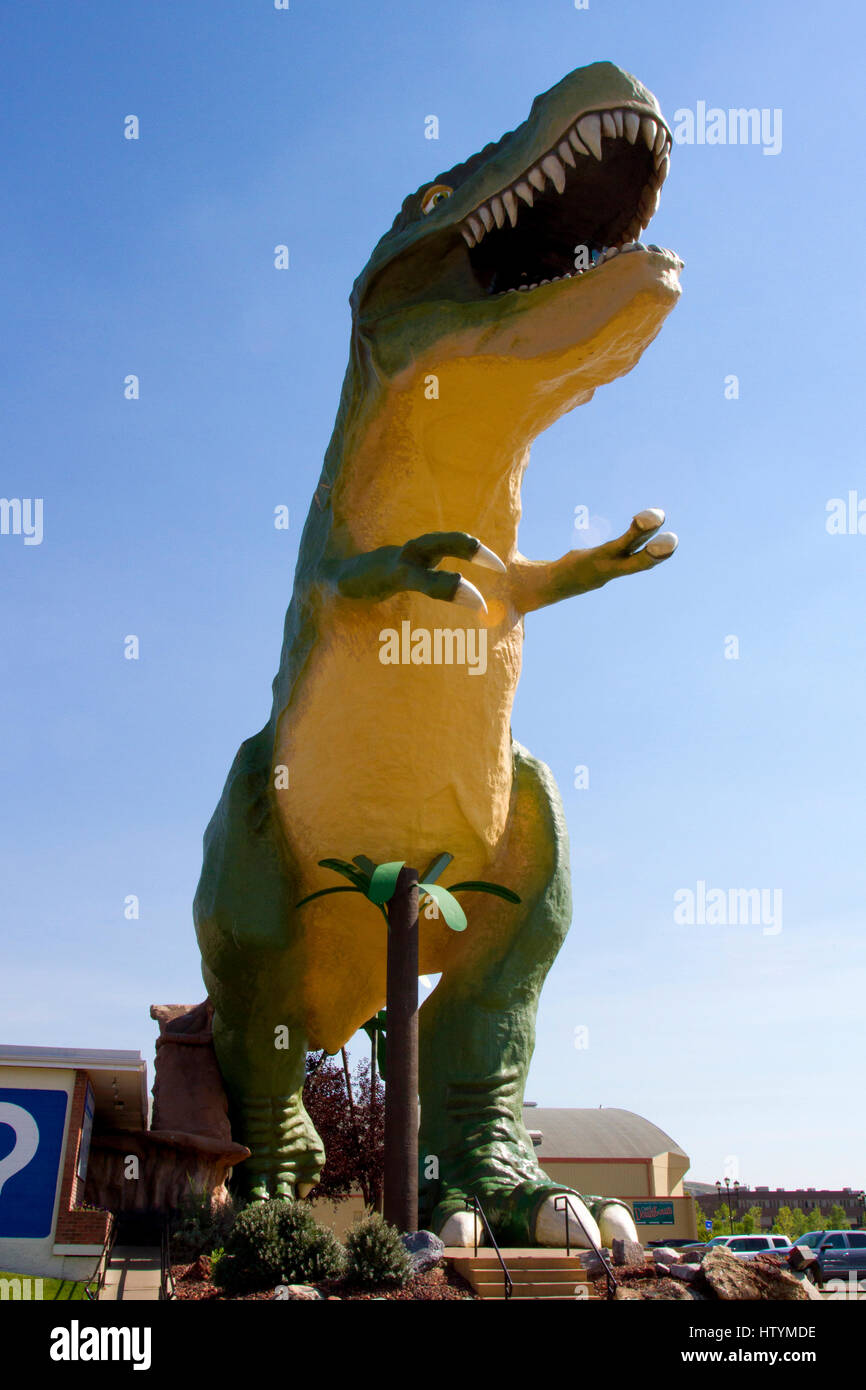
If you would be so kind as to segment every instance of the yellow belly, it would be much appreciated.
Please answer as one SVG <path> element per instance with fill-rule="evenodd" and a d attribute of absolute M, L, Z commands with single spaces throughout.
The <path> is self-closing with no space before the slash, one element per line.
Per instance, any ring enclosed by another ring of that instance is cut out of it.
<path fill-rule="evenodd" d="M 405 860 L 422 873 L 434 856 L 446 850 L 454 856 L 443 882 L 485 876 L 506 828 L 512 790 L 510 714 L 520 666 L 521 628 L 516 623 L 483 630 L 487 647 L 479 640 L 476 616 L 418 595 L 403 594 L 374 606 L 337 599 L 321 617 L 319 638 L 278 729 L 273 762 L 287 770 L 288 785 L 274 794 L 286 842 L 301 876 L 298 897 L 341 880 L 316 865 L 321 858 L 366 855 L 375 862 Z M 306 957 L 305 1000 L 312 1046 L 338 1047 L 385 999 L 385 921 L 363 897 L 340 893 L 302 908 Z M 442 922 L 421 916 L 421 973 L 443 970 L 457 941 Z M 435 636 L 435 632 L 474 629 L 477 640 L 465 644 L 465 661 L 458 664 L 462 643 Z M 384 664 L 382 654 L 410 659 Z M 397 633 L 398 647 L 386 634 Z"/>

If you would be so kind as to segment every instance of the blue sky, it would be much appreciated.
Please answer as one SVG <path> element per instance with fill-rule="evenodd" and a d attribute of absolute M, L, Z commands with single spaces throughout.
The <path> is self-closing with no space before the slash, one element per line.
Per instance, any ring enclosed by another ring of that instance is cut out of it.
<path fill-rule="evenodd" d="M 663 506 L 682 544 L 667 567 L 530 617 L 513 731 L 554 769 L 564 795 L 574 850 L 575 924 L 545 988 L 528 1096 L 545 1105 L 616 1105 L 648 1115 L 688 1151 L 695 1179 L 730 1176 L 767 1185 L 863 1186 L 864 921 L 864 535 L 828 535 L 827 501 L 866 491 L 861 418 L 863 283 L 855 247 L 863 221 L 860 134 L 862 14 L 854 4 L 654 2 L 481 2 L 335 4 L 101 3 L 82 5 L 6 7 L 2 24 L 8 79 L 3 97 L 2 353 L 3 496 L 45 499 L 42 545 L 0 535 L 3 653 L 2 959 L 0 1036 L 12 1043 L 153 1049 L 152 1002 L 197 1001 L 203 994 L 190 911 L 205 828 L 237 745 L 265 722 L 301 528 L 332 426 L 347 352 L 350 285 L 406 194 L 523 120 L 534 97 L 574 67 L 606 57 L 635 73 L 657 94 L 667 118 L 698 105 L 782 110 L 783 147 L 679 145 L 648 240 L 675 247 L 686 262 L 683 299 L 638 368 L 537 440 L 524 492 L 521 550 L 548 559 L 572 546 L 574 506 L 588 505 L 600 535 L 617 534 L 640 507 Z M 782 930 L 674 922 L 674 893 L 703 881 L 709 888 L 782 890 Z M 291 270 L 273 270 L 275 244 L 290 245 Z M 275 505 L 291 508 L 288 533 L 272 527 Z M 139 635 L 141 660 L 124 660 L 123 640 Z M 127 114 L 140 117 L 140 140 L 122 138 Z M 123 399 L 128 373 L 141 378 L 140 400 Z M 140 920 L 124 920 L 126 895 L 139 895 Z M 573 788 L 575 765 L 590 767 L 589 789 Z M 439 141 L 424 139 L 426 115 L 439 116 Z M 727 375 L 739 377 L 739 399 L 724 398 Z M 727 637 L 739 638 L 739 660 L 725 659 Z"/>

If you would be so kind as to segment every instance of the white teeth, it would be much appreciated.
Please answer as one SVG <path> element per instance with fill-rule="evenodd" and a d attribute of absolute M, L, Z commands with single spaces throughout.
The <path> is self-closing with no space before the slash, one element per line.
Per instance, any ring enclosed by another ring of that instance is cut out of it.
<path fill-rule="evenodd" d="M 478 214 L 482 221 L 486 231 L 490 231 L 494 224 L 493 216 L 490 210 L 485 204 L 477 209 Z"/>
<path fill-rule="evenodd" d="M 534 196 L 531 189 L 526 181 L 520 181 L 515 186 L 515 191 L 520 198 L 531 208 L 533 206 Z"/>
<path fill-rule="evenodd" d="M 520 285 L 522 286 L 518 286 L 518 292 L 524 292 L 528 290 L 530 286 L 524 285 Z"/>
<path fill-rule="evenodd" d="M 601 121 L 599 115 L 591 115 L 583 118 L 577 123 L 577 130 L 581 139 L 599 162 L 602 158 L 601 141 Z"/>
<path fill-rule="evenodd" d="M 624 116 L 622 110 L 617 110 L 613 113 L 613 117 L 616 129 L 616 134 L 618 138 L 622 138 L 624 133 Z"/>
<path fill-rule="evenodd" d="M 538 287 L 538 282 L 534 282 L 528 286 L 528 290 L 532 290 Z"/>
<path fill-rule="evenodd" d="M 572 168 L 576 167 L 574 156 L 570 146 L 567 140 L 563 140 L 558 146 L 558 152 L 561 159 Z"/>
<path fill-rule="evenodd" d="M 639 241 L 632 240 L 622 245 L 621 250 L 623 254 L 645 249 Z"/>
<path fill-rule="evenodd" d="M 538 167 L 535 167 L 528 172 L 528 179 L 531 185 L 540 192 L 544 192 L 545 182 L 544 176 Z"/>
<path fill-rule="evenodd" d="M 656 159 L 664 152 L 668 139 L 666 130 L 659 125 L 653 151 Z"/>
<path fill-rule="evenodd" d="M 641 130 L 647 147 L 651 152 L 654 148 L 658 128 L 656 123 L 651 117 L 643 117 L 641 120 Z"/>
<path fill-rule="evenodd" d="M 626 111 L 624 115 L 625 131 L 625 135 L 630 144 L 635 144 L 640 128 L 640 117 L 634 111 Z"/>
<path fill-rule="evenodd" d="M 467 219 L 470 229 L 475 238 L 476 242 L 480 242 L 484 238 L 485 230 L 480 221 L 474 215 L 470 215 Z"/>
<path fill-rule="evenodd" d="M 496 195 L 491 201 L 490 205 L 496 224 L 497 228 L 503 228 L 505 221 L 505 211 L 501 199 Z"/>
<path fill-rule="evenodd" d="M 610 260 L 619 254 L 619 249 L 615 247 L 610 247 L 605 249 L 603 257 L 604 260 Z"/>
<path fill-rule="evenodd" d="M 539 286 L 543 286 L 552 282 L 548 279 L 543 279 L 539 282 Z"/>
<path fill-rule="evenodd" d="M 509 189 L 503 192 L 502 199 L 512 227 L 516 226 L 518 215 L 518 204 L 513 190 Z"/>
<path fill-rule="evenodd" d="M 616 122 L 611 112 L 604 112 L 601 117 L 602 125 L 602 134 L 611 138 L 616 138 L 617 132 Z"/>
<path fill-rule="evenodd" d="M 468 227 L 464 225 L 460 229 L 466 243 L 470 248 L 475 246 L 476 241 Z"/>
<path fill-rule="evenodd" d="M 545 174 L 546 173 L 553 183 L 558 193 L 563 193 L 565 186 L 565 171 L 560 161 L 556 155 L 549 154 L 542 160 L 541 167 Z"/>
<path fill-rule="evenodd" d="M 569 131 L 568 137 L 569 143 L 576 153 L 582 156 L 588 156 L 589 151 L 585 148 L 578 135 L 576 127 Z"/>
<path fill-rule="evenodd" d="M 670 166 L 670 159 L 666 154 L 656 167 L 655 176 L 655 181 L 659 189 L 667 178 Z"/>

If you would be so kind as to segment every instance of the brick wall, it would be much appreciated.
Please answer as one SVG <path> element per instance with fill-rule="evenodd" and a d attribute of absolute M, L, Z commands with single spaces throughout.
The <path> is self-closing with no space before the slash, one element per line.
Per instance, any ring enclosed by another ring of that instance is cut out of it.
<path fill-rule="evenodd" d="M 87 1073 L 79 1070 L 76 1074 L 70 1105 L 66 1150 L 64 1158 L 58 1213 L 54 1240 L 56 1244 L 103 1245 L 113 1217 L 108 1211 L 83 1211 L 77 1209 L 77 1204 L 83 1200 L 84 1184 L 77 1173 L 88 1080 Z"/>

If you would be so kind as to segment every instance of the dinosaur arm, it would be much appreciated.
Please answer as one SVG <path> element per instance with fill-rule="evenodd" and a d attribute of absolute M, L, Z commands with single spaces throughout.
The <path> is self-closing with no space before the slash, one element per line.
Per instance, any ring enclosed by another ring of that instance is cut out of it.
<path fill-rule="evenodd" d="M 436 570 L 436 565 L 447 556 L 465 560 L 501 573 L 506 571 L 502 561 L 476 538 L 461 532 L 436 532 L 417 537 L 402 546 L 384 546 L 365 553 L 332 557 L 324 569 L 329 583 L 340 597 L 380 601 L 402 591 L 415 591 L 436 599 L 472 608 L 484 608 L 484 601 L 478 590 L 457 571 Z"/>
<path fill-rule="evenodd" d="M 594 548 L 574 550 L 554 562 L 533 562 L 519 556 L 514 559 L 510 567 L 513 601 L 519 612 L 526 613 L 601 587 L 614 578 L 651 569 L 669 557 L 676 547 L 677 540 L 673 533 L 655 534 L 664 520 L 664 514 L 656 510 L 647 510 L 637 515 L 626 533 L 615 540 Z"/>

